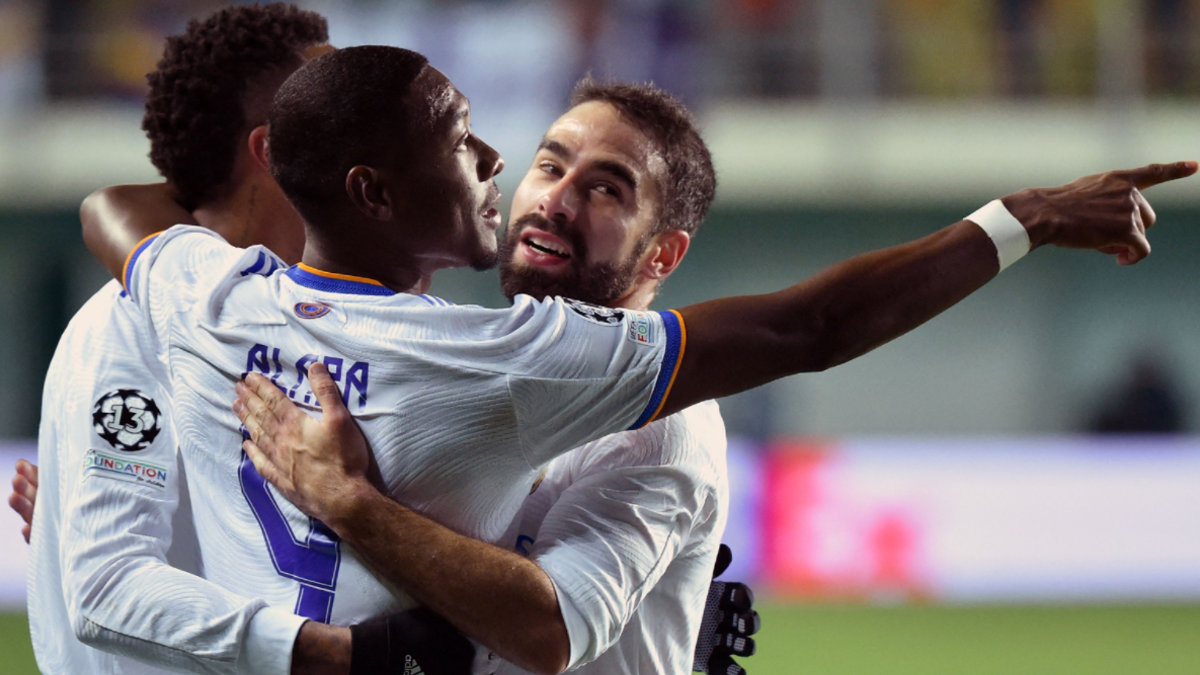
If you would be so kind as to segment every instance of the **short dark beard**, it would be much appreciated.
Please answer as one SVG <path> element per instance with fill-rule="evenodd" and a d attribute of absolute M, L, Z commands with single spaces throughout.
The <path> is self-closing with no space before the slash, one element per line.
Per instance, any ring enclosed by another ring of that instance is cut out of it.
<path fill-rule="evenodd" d="M 490 270 L 496 266 L 498 261 L 498 252 L 485 250 L 476 253 L 468 265 L 474 270 L 481 272 Z"/>
<path fill-rule="evenodd" d="M 640 239 L 629 257 L 620 263 L 583 263 L 587 258 L 586 243 L 578 233 L 563 227 L 536 213 L 530 213 L 511 223 L 499 248 L 501 290 L 510 301 L 518 294 L 525 294 L 540 300 L 548 297 L 561 296 L 603 306 L 611 306 L 629 291 L 636 279 L 639 260 L 648 246 L 650 238 L 647 234 Z M 562 238 L 571 245 L 572 256 L 565 273 L 548 274 L 538 269 L 524 266 L 517 268 L 513 262 L 515 252 L 521 241 L 520 233 L 530 225 Z"/>

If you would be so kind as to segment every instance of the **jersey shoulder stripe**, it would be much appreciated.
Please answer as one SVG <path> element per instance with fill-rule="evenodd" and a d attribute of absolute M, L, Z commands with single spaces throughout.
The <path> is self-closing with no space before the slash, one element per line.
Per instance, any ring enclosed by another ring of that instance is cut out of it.
<path fill-rule="evenodd" d="M 260 250 L 254 263 L 240 272 L 238 275 L 244 277 L 249 275 L 270 276 L 278 269 L 286 266 L 264 248 Z"/>
<path fill-rule="evenodd" d="M 134 248 L 128 255 L 122 269 L 122 282 L 123 288 L 127 293 L 130 283 L 132 274 L 137 260 L 162 232 L 160 231 L 147 236 L 140 240 Z"/>
<path fill-rule="evenodd" d="M 638 429 L 655 420 L 663 408 L 680 366 L 686 345 L 686 327 L 682 317 L 675 309 L 658 313 L 662 318 L 666 340 L 666 347 L 661 366 L 650 400 L 646 408 L 630 429 Z"/>

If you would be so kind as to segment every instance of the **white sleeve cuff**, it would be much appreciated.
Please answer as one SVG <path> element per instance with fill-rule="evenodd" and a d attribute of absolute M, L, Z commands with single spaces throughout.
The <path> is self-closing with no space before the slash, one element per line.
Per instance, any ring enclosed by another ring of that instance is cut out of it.
<path fill-rule="evenodd" d="M 555 589 L 557 599 L 568 634 L 570 646 L 570 657 L 566 670 L 571 670 L 579 666 L 587 651 L 590 631 L 584 617 L 552 575 L 548 574 Z"/>
<path fill-rule="evenodd" d="M 254 614 L 247 628 L 237 664 L 238 675 L 289 675 L 295 641 L 300 628 L 308 619 L 279 609 L 264 607 Z"/>

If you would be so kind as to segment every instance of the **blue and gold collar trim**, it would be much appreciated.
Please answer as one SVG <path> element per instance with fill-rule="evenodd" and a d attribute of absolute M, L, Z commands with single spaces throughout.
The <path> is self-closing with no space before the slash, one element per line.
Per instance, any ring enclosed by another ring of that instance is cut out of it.
<path fill-rule="evenodd" d="M 300 263 L 288 270 L 286 274 L 299 285 L 319 291 L 339 293 L 378 296 L 391 296 L 397 294 L 379 282 L 372 279 L 323 271 Z"/>

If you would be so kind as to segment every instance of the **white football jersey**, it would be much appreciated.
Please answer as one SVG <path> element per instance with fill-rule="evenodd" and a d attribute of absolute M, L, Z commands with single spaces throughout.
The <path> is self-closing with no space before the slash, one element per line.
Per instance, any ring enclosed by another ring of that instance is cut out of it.
<path fill-rule="evenodd" d="M 127 290 L 145 313 L 167 371 L 180 450 L 188 476 L 206 578 L 236 593 L 258 595 L 301 616 L 342 624 L 414 606 L 411 600 L 376 576 L 326 526 L 302 514 L 259 476 L 241 449 L 241 428 L 230 407 L 236 379 L 248 372 L 263 373 L 302 408 L 317 409 L 306 376 L 307 366 L 319 360 L 328 367 L 371 445 L 391 496 L 462 534 L 497 544 L 521 505 L 534 478 L 557 455 L 608 433 L 646 424 L 660 411 L 683 353 L 684 330 L 679 314 L 614 310 L 563 299 L 540 301 L 520 296 L 508 310 L 458 307 L 429 295 L 396 294 L 373 280 L 326 273 L 301 265 L 285 270 L 265 248 L 235 249 L 204 229 L 180 226 L 142 242 L 131 254 L 124 275 Z"/>
<path fill-rule="evenodd" d="M 728 512 L 725 429 L 716 403 L 709 401 L 659 420 L 641 429 L 614 434 L 588 444 L 554 460 L 532 490 L 506 537 L 517 551 L 534 559 L 553 580 L 570 636 L 572 672 L 623 675 L 690 672 L 714 563 Z M 505 662 L 498 672 L 507 675 L 526 672 Z"/>
<path fill-rule="evenodd" d="M 199 572 L 198 548 L 176 450 L 168 397 L 157 381 L 163 376 L 139 310 L 113 281 L 93 296 L 74 317 L 61 338 L 46 377 L 39 434 L 39 490 L 32 533 L 28 588 L 30 631 L 39 668 L 44 674 L 135 674 L 172 672 L 219 673 L 287 673 L 299 620 L 285 611 L 265 609 L 265 602 L 231 594 L 188 572 Z"/>

